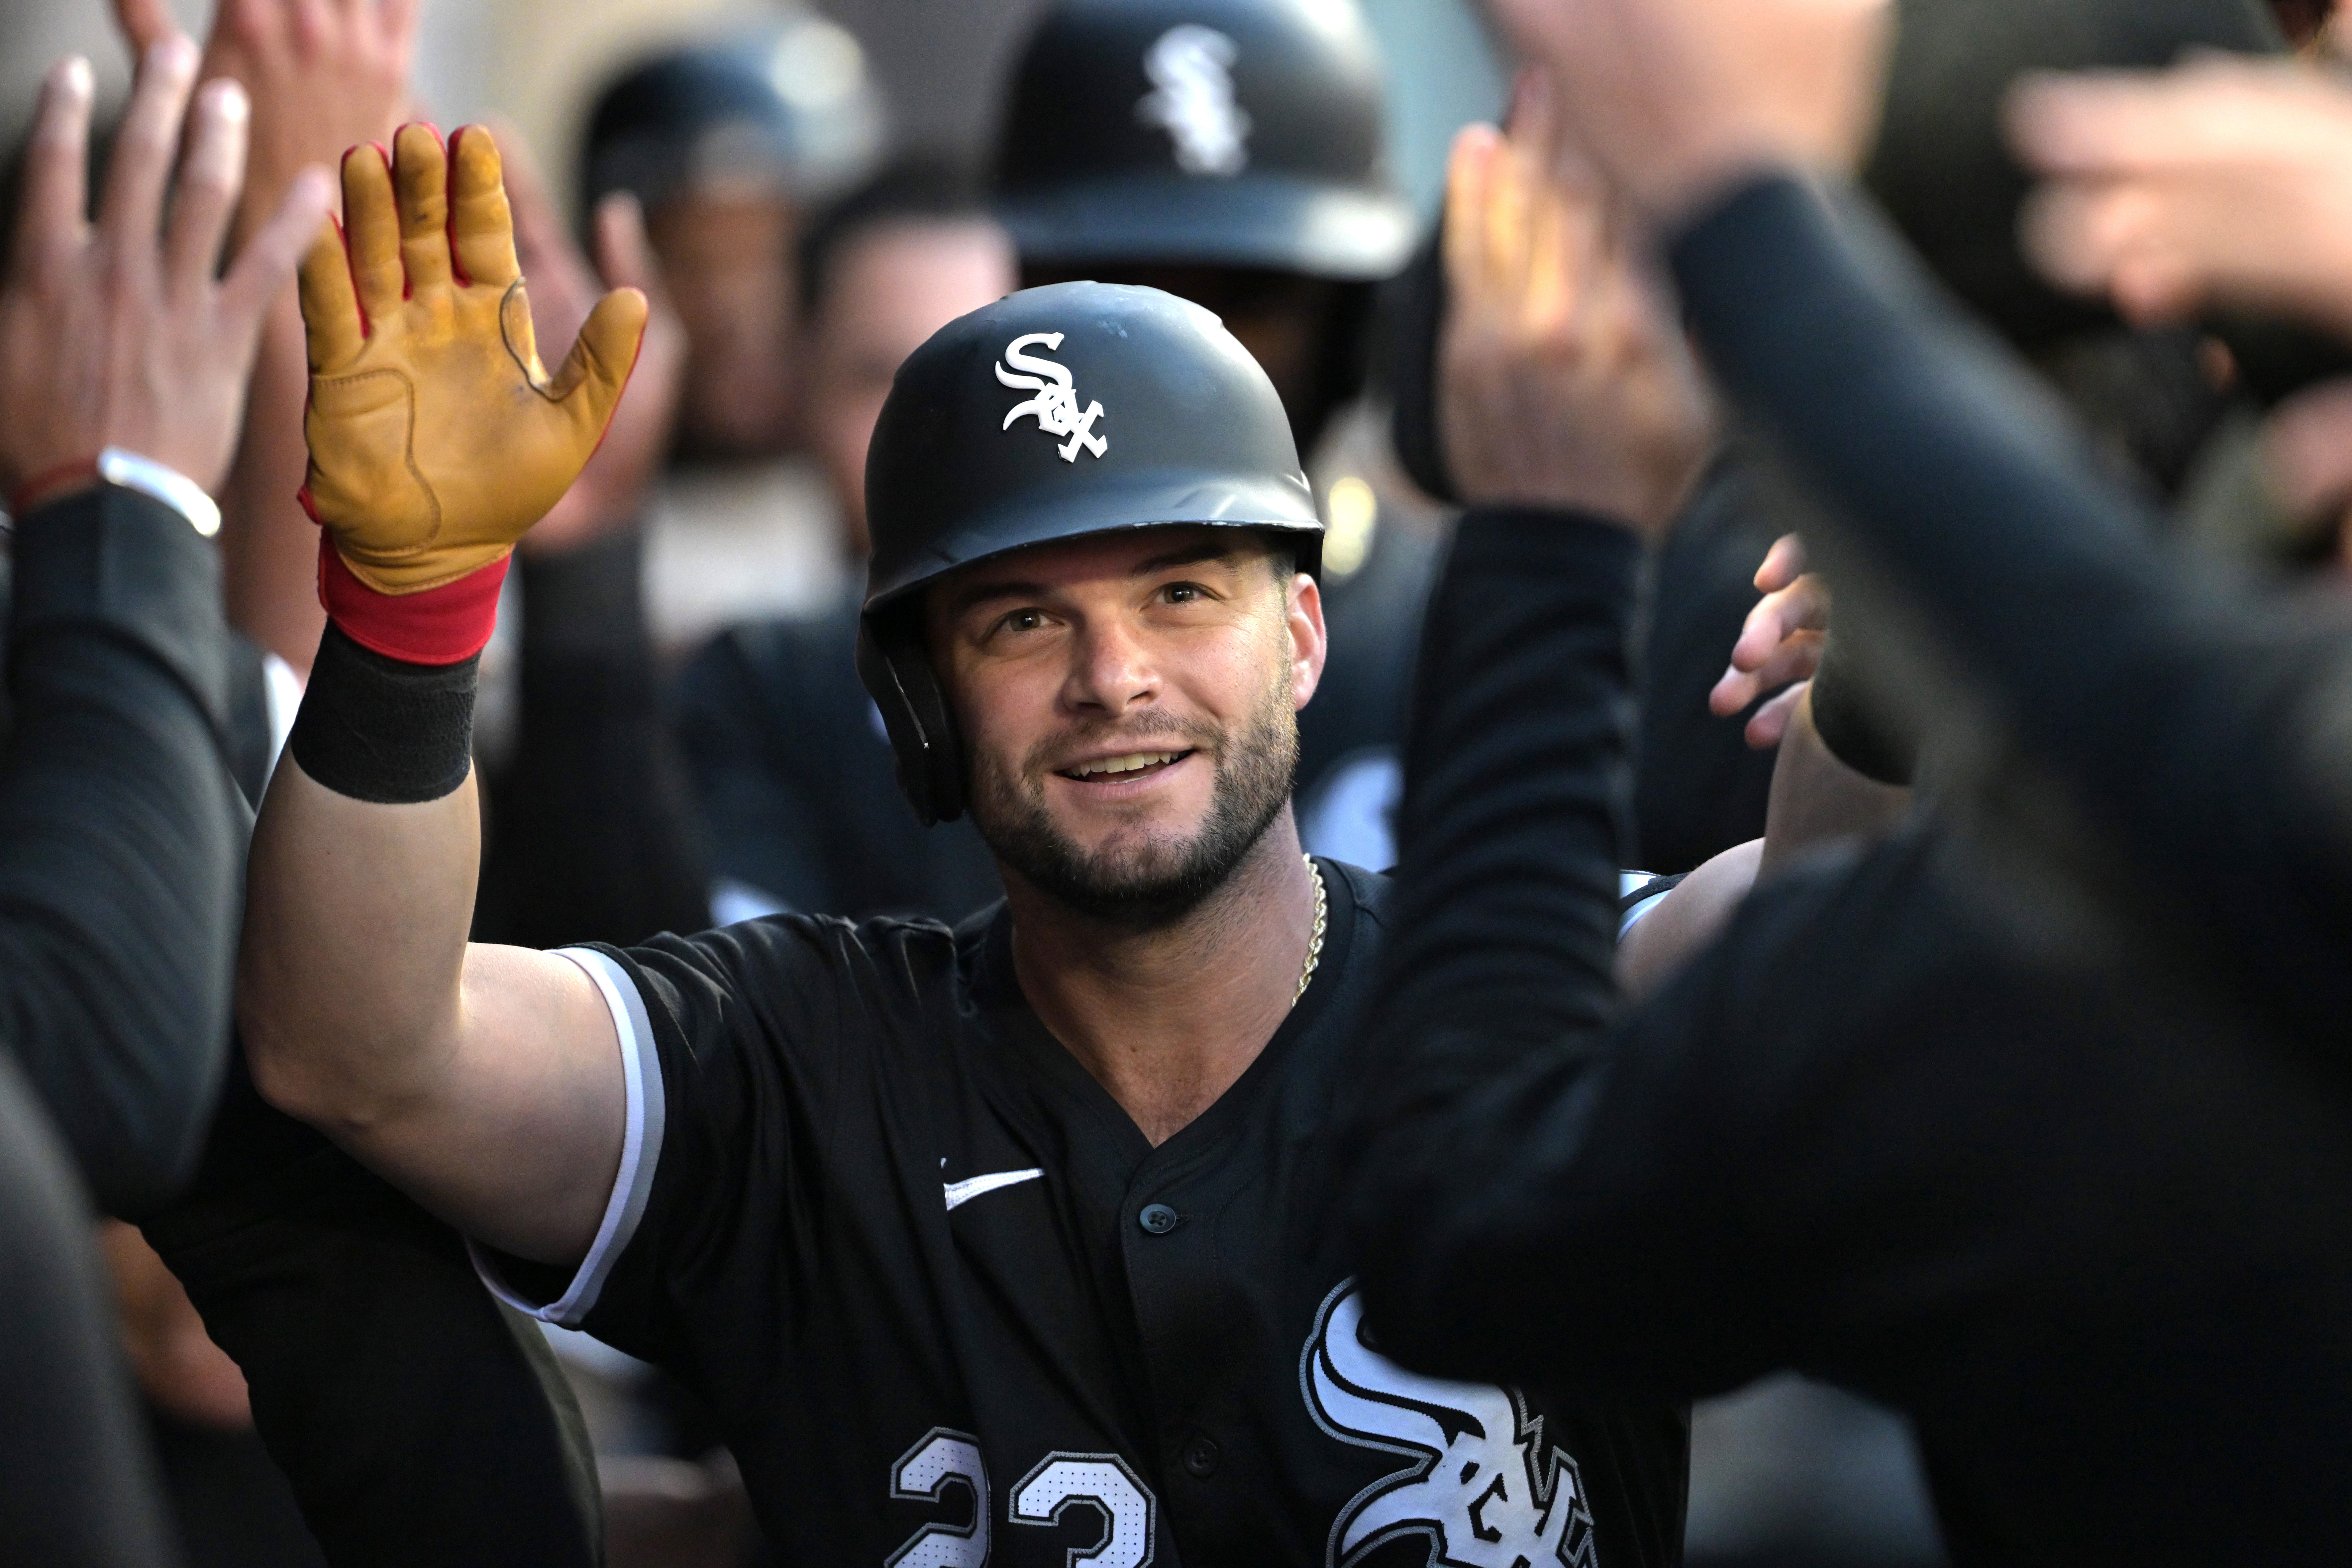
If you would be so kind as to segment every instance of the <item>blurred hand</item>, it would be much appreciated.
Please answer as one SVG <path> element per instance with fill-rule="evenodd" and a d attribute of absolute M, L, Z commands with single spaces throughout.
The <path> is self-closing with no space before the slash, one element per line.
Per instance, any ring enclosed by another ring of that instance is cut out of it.
<path fill-rule="evenodd" d="M 2029 205 L 2021 223 L 2027 251 L 2054 281 L 2084 292 L 2109 294 L 2121 312 L 2140 322 L 2179 319 L 2217 303 L 2294 314 L 2352 336 L 2352 89 L 2302 65 L 2207 58 L 2168 72 L 2041 77 L 2020 85 L 2010 102 L 2010 134 L 2022 160 L 2052 178 Z"/>
<path fill-rule="evenodd" d="M 1474 125 L 1456 136 L 1449 174 L 1444 237 L 1449 306 L 1440 344 L 1440 423 L 1448 465 L 1465 499 L 1475 504 L 1533 504 L 1600 512 L 1654 537 L 1670 523 L 1696 479 L 1715 437 L 1711 408 L 1687 350 L 1654 288 L 1635 271 L 1597 180 L 1562 153 L 1549 78 L 1536 69 L 1524 74 L 1509 134 Z"/>
<path fill-rule="evenodd" d="M 541 341 L 567 342 L 578 331 L 607 288 L 636 288 L 647 297 L 649 313 L 635 371 L 601 446 L 562 500 L 526 535 L 521 546 L 526 553 L 555 553 L 603 538 L 640 519 L 671 443 L 688 355 L 685 330 L 665 289 L 636 199 L 624 193 L 606 197 L 593 216 L 597 259 L 593 269 L 571 238 L 538 167 L 515 132 L 501 126 L 507 192 L 512 207 L 519 259 L 529 284 L 533 327 Z"/>
<path fill-rule="evenodd" d="M 182 1285 L 137 1229 L 120 1221 L 106 1220 L 99 1227 L 100 1250 L 112 1275 L 126 1358 L 142 1388 L 157 1405 L 182 1420 L 225 1432 L 250 1430 L 252 1424 L 248 1387 L 239 1366 L 210 1340 L 201 1319 Z"/>
<path fill-rule="evenodd" d="M 147 51 L 121 130 L 94 226 L 85 218 L 92 78 L 87 62 L 68 59 L 48 73 L 25 161 L 24 193 L 5 288 L 0 288 L 0 486 L 9 489 L 115 446 L 172 467 L 208 489 L 218 488 L 230 460 L 265 310 L 324 216 L 329 184 L 322 169 L 303 172 L 224 278 L 216 273 L 229 216 L 242 188 L 247 113 L 245 93 L 232 82 L 208 82 L 187 118 L 184 157 L 168 227 L 163 197 L 198 62 L 194 46 L 175 35 Z"/>
<path fill-rule="evenodd" d="M 1593 162 L 1652 220 L 1669 225 L 1738 180 L 1765 169 L 1851 169 L 1869 143 L 1882 94 L 1888 0 L 1486 0 L 1491 13 L 1527 58 L 1550 67 L 1562 101 Z"/>
<path fill-rule="evenodd" d="M 236 231 L 241 237 L 263 219 L 300 169 L 314 163 L 332 168 L 347 147 L 370 141 L 387 142 L 404 116 L 417 10 L 416 0 L 217 0 L 212 32 L 205 44 L 201 78 L 228 77 L 245 87 L 252 105 L 251 155 L 246 205 L 237 216 Z M 133 47 L 143 53 L 178 30 L 164 0 L 112 0 L 118 23 Z"/>
<path fill-rule="evenodd" d="M 1792 533 L 1777 540 L 1753 579 L 1764 596 L 1750 612 L 1731 653 L 1729 667 L 1709 695 L 1709 710 L 1719 717 L 1736 716 L 1768 690 L 1789 685 L 1751 717 L 1744 732 L 1748 746 L 1768 751 L 1780 745 L 1818 667 L 1830 614 L 1830 595 L 1820 576 L 1805 573 L 1806 556 L 1801 536 Z"/>
<path fill-rule="evenodd" d="M 2261 434 L 2263 477 L 2272 495 L 2291 517 L 2311 521 L 2333 516 L 2337 521 L 2340 557 L 2352 541 L 2352 380 L 2336 380 L 2312 386 L 2280 403 L 2271 413 Z"/>

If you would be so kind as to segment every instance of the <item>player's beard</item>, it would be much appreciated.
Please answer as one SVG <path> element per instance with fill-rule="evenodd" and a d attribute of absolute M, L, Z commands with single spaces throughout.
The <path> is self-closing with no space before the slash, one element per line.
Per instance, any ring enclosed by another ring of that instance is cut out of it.
<path fill-rule="evenodd" d="M 1289 803 L 1298 758 L 1298 736 L 1286 660 L 1236 734 L 1161 715 L 1102 734 L 1104 742 L 1148 750 L 1152 742 L 1176 742 L 1201 753 L 1214 768 L 1211 805 L 1202 827 L 1189 837 L 1161 833 L 1119 833 L 1100 851 L 1084 850 L 1057 827 L 1045 801 L 1045 780 L 1050 753 L 1066 754 L 1069 742 L 1064 737 L 1034 749 L 1016 775 L 986 757 L 974 762 L 971 806 L 973 823 L 997 857 L 1041 892 L 1085 917 L 1130 931 L 1161 930 L 1188 917 L 1226 883 Z"/>

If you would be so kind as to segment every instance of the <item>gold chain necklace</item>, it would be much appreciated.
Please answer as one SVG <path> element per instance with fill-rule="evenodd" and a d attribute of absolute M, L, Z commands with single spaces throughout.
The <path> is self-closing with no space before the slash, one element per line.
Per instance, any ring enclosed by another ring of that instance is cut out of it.
<path fill-rule="evenodd" d="M 1311 856 L 1303 856 L 1313 880 L 1316 898 L 1315 917 L 1310 942 L 1292 1005 L 1294 1008 L 1304 995 L 1316 972 L 1326 936 L 1328 915 L 1328 900 L 1325 884 L 1319 870 Z"/>

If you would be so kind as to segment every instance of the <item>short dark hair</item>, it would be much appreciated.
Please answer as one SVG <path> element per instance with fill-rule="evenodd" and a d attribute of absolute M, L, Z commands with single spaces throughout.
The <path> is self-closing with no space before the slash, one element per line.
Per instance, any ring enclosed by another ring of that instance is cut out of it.
<path fill-rule="evenodd" d="M 823 306 L 833 280 L 832 272 L 843 251 L 864 233 L 898 222 L 951 223 L 986 221 L 992 215 L 977 182 L 963 166 L 934 157 L 908 157 L 896 162 L 824 211 L 804 233 L 800 250 L 800 282 L 803 319 L 813 319 Z"/>

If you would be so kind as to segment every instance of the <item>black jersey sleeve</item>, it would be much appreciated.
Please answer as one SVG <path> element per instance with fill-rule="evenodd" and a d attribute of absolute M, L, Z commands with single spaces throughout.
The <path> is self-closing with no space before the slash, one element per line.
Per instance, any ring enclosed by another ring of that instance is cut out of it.
<path fill-rule="evenodd" d="M 784 1330 L 796 1284 L 809 1268 L 814 1225 L 827 1204 L 831 1143 L 871 1128 L 889 1077 L 918 1072 L 924 1051 L 948 1037 L 957 1020 L 954 936 L 933 922 L 866 922 L 784 914 L 686 938 L 664 936 L 639 949 L 564 949 L 600 986 L 621 1037 L 629 1108 L 623 1161 L 600 1232 L 584 1261 L 569 1275 L 476 1249 L 486 1279 L 508 1301 L 549 1321 L 585 1328 L 608 1342 L 697 1382 L 723 1386 L 728 1369 L 698 1366 L 711 1339 L 684 1332 L 679 1307 L 691 1301 L 698 1324 L 725 1323 L 728 1340 L 769 1342 Z"/>

